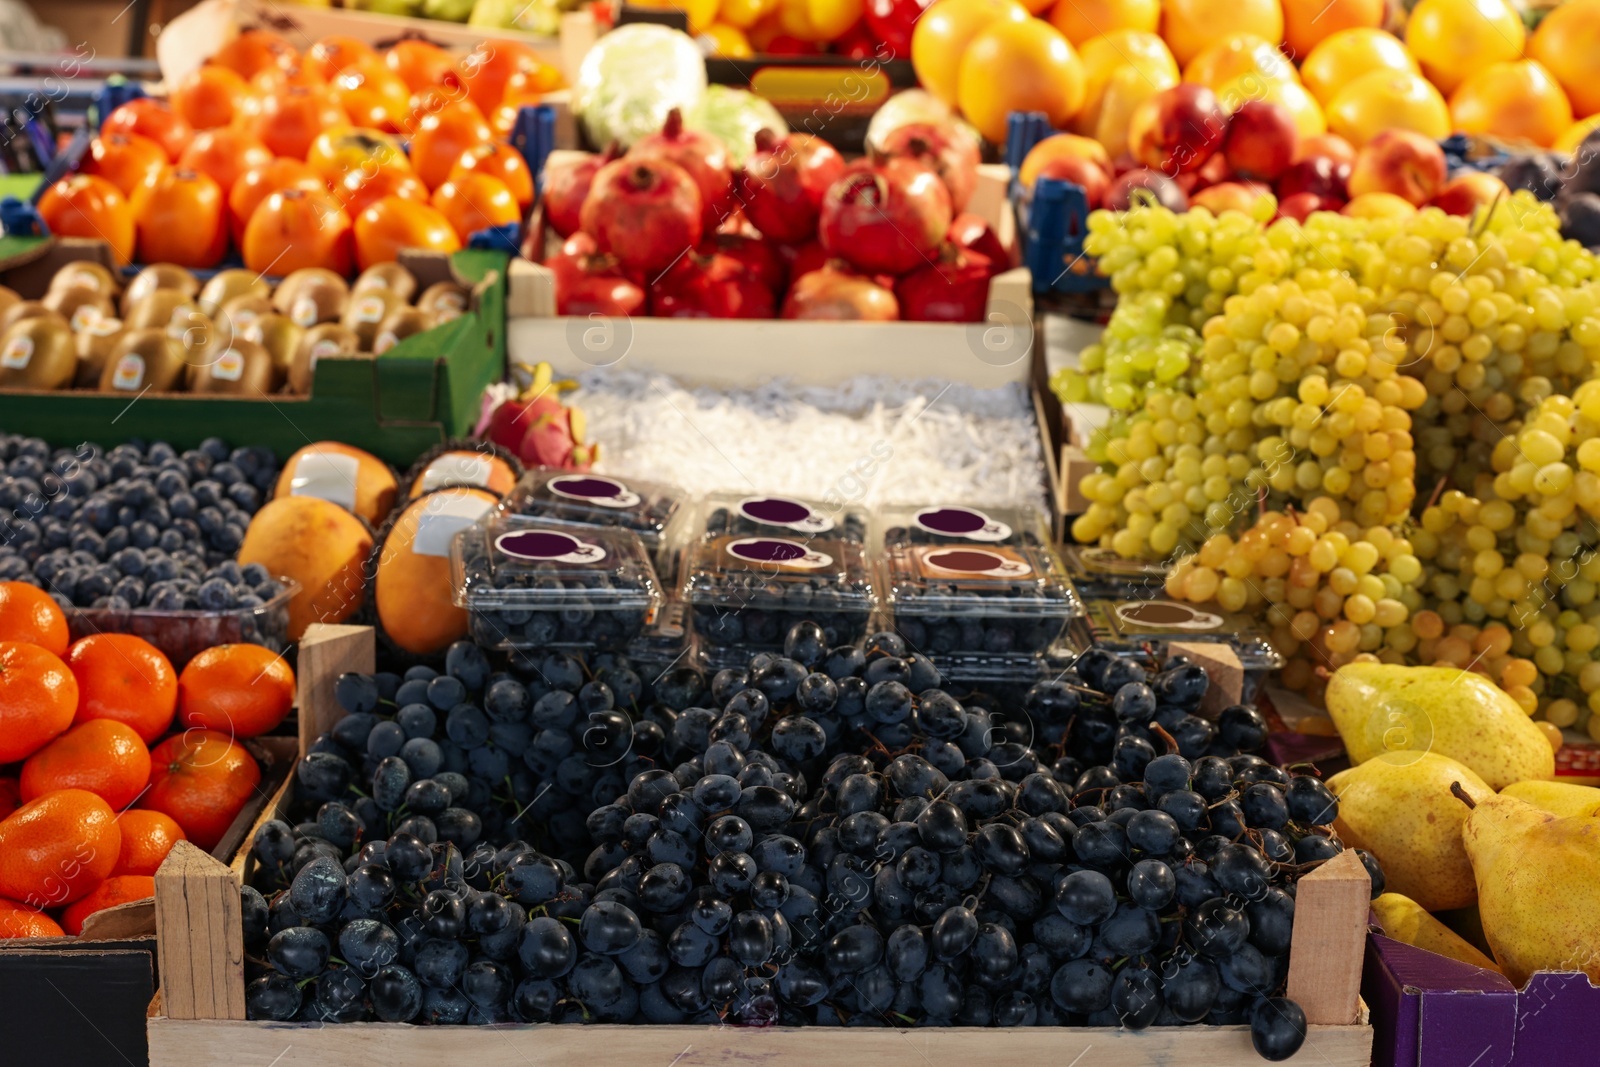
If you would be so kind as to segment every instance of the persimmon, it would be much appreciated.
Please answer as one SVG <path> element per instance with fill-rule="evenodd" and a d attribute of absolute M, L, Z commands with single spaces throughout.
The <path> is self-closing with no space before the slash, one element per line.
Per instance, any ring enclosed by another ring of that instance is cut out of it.
<path fill-rule="evenodd" d="M 354 235 L 357 264 L 362 270 L 374 264 L 393 261 L 402 249 L 417 248 L 449 253 L 461 248 L 458 236 L 448 220 L 432 206 L 396 196 L 388 196 L 370 203 L 354 220 Z"/>
<path fill-rule="evenodd" d="M 499 106 L 505 94 L 507 83 L 515 73 L 537 74 L 544 65 L 533 50 L 527 45 L 505 39 L 481 42 L 458 63 L 457 72 L 472 101 L 486 116 Z"/>
<path fill-rule="evenodd" d="M 227 247 L 226 208 L 222 189 L 210 175 L 185 168 L 170 168 L 136 191 L 132 199 L 139 258 L 145 262 L 168 262 L 191 268 L 213 267 L 220 262 Z"/>
<path fill-rule="evenodd" d="M 408 114 L 410 101 L 410 90 L 402 79 L 375 58 L 357 63 L 341 71 L 330 84 L 341 107 L 354 125 L 390 131 L 398 130 Z"/>
<path fill-rule="evenodd" d="M 131 809 L 122 812 L 119 817 L 121 843 L 118 858 L 109 876 L 126 875 L 153 875 L 177 841 L 186 839 L 183 829 L 171 817 L 160 812 L 143 809 Z"/>
<path fill-rule="evenodd" d="M 100 131 L 102 136 L 115 133 L 132 133 L 147 137 L 160 145 L 170 161 L 176 161 L 192 137 L 193 131 L 189 124 L 163 102 L 149 98 L 139 98 L 127 102 L 112 111 L 103 123 Z"/>
<path fill-rule="evenodd" d="M 458 79 L 453 58 L 449 52 L 427 41 L 405 38 L 395 43 L 384 55 L 384 62 L 388 69 L 399 76 L 413 93 L 431 86 L 447 84 L 453 79 Z"/>
<path fill-rule="evenodd" d="M 225 127 L 246 119 L 260 110 L 259 95 L 248 80 L 230 68 L 214 64 L 208 64 L 195 69 L 179 79 L 169 95 L 171 108 L 196 131 Z"/>
<path fill-rule="evenodd" d="M 0 582 L 0 641 L 17 641 L 39 645 L 58 656 L 65 656 L 70 642 L 70 632 L 66 616 L 54 599 L 36 586 L 22 582 Z"/>
<path fill-rule="evenodd" d="M 128 725 L 107 719 L 96 719 L 74 726 L 29 757 L 23 765 L 20 780 L 22 799 L 26 802 L 52 791 L 69 788 L 86 790 L 100 796 L 115 810 L 121 810 L 133 802 L 147 786 L 151 767 L 149 751 L 137 733 Z"/>
<path fill-rule="evenodd" d="M 265 164 L 245 171 L 234 184 L 228 195 L 229 228 L 236 242 L 242 239 L 245 226 L 257 206 L 272 193 L 290 188 L 300 188 L 318 191 L 326 189 L 326 184 L 322 176 L 304 162 L 286 157 L 278 157 Z"/>
<path fill-rule="evenodd" d="M 388 196 L 394 196 L 427 204 L 431 196 L 428 188 L 413 172 L 390 169 L 380 170 L 370 175 L 360 168 L 345 173 L 332 192 L 353 220 L 371 203 Z"/>
<path fill-rule="evenodd" d="M 503 182 L 515 198 L 520 208 L 525 210 L 532 204 L 535 194 L 534 179 L 526 161 L 519 151 L 504 143 L 480 144 L 465 151 L 450 172 L 446 181 L 455 181 L 458 176 L 469 173 L 483 174 Z"/>
<path fill-rule="evenodd" d="M 305 54 L 304 64 L 318 73 L 324 81 L 333 82 L 341 71 L 363 61 L 382 60 L 377 52 L 365 42 L 352 36 L 335 34 L 326 36 L 315 42 Z"/>
<path fill-rule="evenodd" d="M 212 177 L 226 196 L 238 178 L 247 170 L 269 163 L 276 157 L 254 134 L 241 127 L 227 127 L 198 132 L 180 158 L 178 165 L 202 172 Z"/>
<path fill-rule="evenodd" d="M 518 203 L 506 185 L 497 178 L 468 172 L 443 183 L 434 192 L 430 203 L 448 220 L 464 246 L 474 232 L 521 221 L 521 213 Z"/>
<path fill-rule="evenodd" d="M 324 88 L 299 85 L 290 85 L 265 97 L 260 114 L 254 119 L 254 129 L 261 140 L 275 155 L 304 160 L 314 139 L 325 129 L 343 124 L 347 119 L 344 112 Z"/>
<path fill-rule="evenodd" d="M 241 643 L 216 646 L 197 655 L 185 668 L 179 679 L 179 717 L 184 726 L 224 731 L 235 737 L 253 737 L 276 727 L 292 708 L 295 697 L 295 676 L 283 656 L 258 645 Z"/>
<path fill-rule="evenodd" d="M 311 142 L 305 155 L 306 164 L 319 173 L 331 187 L 336 185 L 348 171 L 359 170 L 370 175 L 387 169 L 412 174 L 412 167 L 397 138 L 380 130 L 342 124 L 322 131 Z"/>
<path fill-rule="evenodd" d="M 132 210 L 120 189 L 107 179 L 90 175 L 74 174 L 60 180 L 45 191 L 38 204 L 40 217 L 53 235 L 105 240 L 119 264 L 130 262 L 134 251 L 134 220 Z"/>
<path fill-rule="evenodd" d="M 151 898 L 155 894 L 154 878 L 149 875 L 110 875 L 88 894 L 62 911 L 62 927 L 67 934 L 74 936 L 81 934 L 86 920 L 95 913 L 121 904 Z"/>
<path fill-rule="evenodd" d="M 135 188 L 158 173 L 170 163 L 163 147 L 150 138 L 135 133 L 113 133 L 100 135 L 92 140 L 80 168 L 80 173 L 102 177 L 116 185 L 125 196 L 131 196 Z"/>
<path fill-rule="evenodd" d="M 466 101 L 456 101 L 422 117 L 411 139 L 411 161 L 413 169 L 430 189 L 435 189 L 446 181 L 451 170 L 467 150 L 493 140 L 493 131 L 476 106 Z"/>
<path fill-rule="evenodd" d="M 260 781 L 260 769 L 250 752 L 226 734 L 212 730 L 192 729 L 167 739 L 151 751 L 152 766 L 150 788 L 140 802 L 140 807 L 164 813 L 176 821 L 192 843 L 207 851 L 216 847 L 232 822 L 249 801 Z"/>
<path fill-rule="evenodd" d="M 41 646 L 14 641 L 0 642 L 0 764 L 24 760 L 70 728 L 79 697 L 79 688 L 75 678 L 60 658 Z"/>
<path fill-rule="evenodd" d="M 311 267 L 325 268 L 341 275 L 349 273 L 352 256 L 351 221 L 337 200 L 325 192 L 306 189 L 292 188 L 272 193 L 255 209 L 245 227 L 240 246 L 246 268 L 262 274 L 287 275 L 296 270 Z"/>
<path fill-rule="evenodd" d="M 259 29 L 248 29 L 226 43 L 211 56 L 209 63 L 229 68 L 246 79 L 252 79 L 262 72 L 273 68 L 286 69 L 299 63 L 299 52 L 287 39 L 273 32 Z"/>
<path fill-rule="evenodd" d="M 55 908 L 85 896 L 110 874 L 120 850 L 120 830 L 115 812 L 102 798 L 84 789 L 64 789 L 48 793 L 22 806 L 0 823 L 0 896 L 38 908 Z"/>
<path fill-rule="evenodd" d="M 96 720 L 111 720 L 130 726 L 147 746 L 161 736 L 171 725 L 177 706 L 177 674 L 162 651 L 142 638 L 130 634 L 96 633 L 81 638 L 68 649 L 65 660 L 78 685 L 78 696 L 74 725 Z"/>

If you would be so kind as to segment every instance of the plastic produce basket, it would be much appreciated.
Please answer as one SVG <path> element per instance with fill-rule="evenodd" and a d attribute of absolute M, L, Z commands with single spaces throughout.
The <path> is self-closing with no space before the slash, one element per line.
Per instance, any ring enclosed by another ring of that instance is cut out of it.
<path fill-rule="evenodd" d="M 1089 210 L 1085 190 L 1076 184 L 1052 178 L 1038 178 L 1030 196 L 1017 177 L 1022 161 L 1036 144 L 1055 133 L 1043 112 L 1015 112 L 1010 115 L 1005 155 L 1012 174 L 1009 193 L 1016 219 L 1023 264 L 1030 270 L 1036 293 L 1086 293 L 1108 288 L 1110 280 L 1098 274 L 1095 260 L 1083 253 Z"/>
<path fill-rule="evenodd" d="M 161 611 L 152 609 L 65 608 L 72 640 L 99 633 L 123 633 L 140 637 L 162 651 L 178 670 L 203 650 L 221 644 L 252 643 L 280 653 L 288 646 L 288 604 L 301 587 L 295 581 L 279 578 L 283 590 L 259 606 L 214 610 Z"/>

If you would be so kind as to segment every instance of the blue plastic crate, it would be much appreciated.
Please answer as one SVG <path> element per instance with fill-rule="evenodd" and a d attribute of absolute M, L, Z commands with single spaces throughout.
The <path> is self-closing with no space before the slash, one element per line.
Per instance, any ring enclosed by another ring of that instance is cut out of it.
<path fill-rule="evenodd" d="M 1016 218 L 1023 263 L 1031 273 L 1035 293 L 1086 293 L 1108 288 L 1110 280 L 1097 273 L 1095 260 L 1083 251 L 1089 208 L 1083 187 L 1059 179 L 1041 178 L 1035 184 L 1030 198 L 1017 177 L 1023 159 L 1036 144 L 1057 132 L 1041 112 L 1013 112 L 1009 117 L 1005 159 L 1011 170 L 1009 196 Z"/>

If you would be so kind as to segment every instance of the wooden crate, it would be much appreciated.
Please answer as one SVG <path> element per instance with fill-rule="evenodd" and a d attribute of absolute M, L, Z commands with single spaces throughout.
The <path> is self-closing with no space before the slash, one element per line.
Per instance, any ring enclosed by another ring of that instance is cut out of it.
<path fill-rule="evenodd" d="M 570 1067 L 572 1063 L 639 1064 L 645 1067 L 727 1067 L 734 1064 L 793 1067 L 842 1062 L 870 1062 L 875 1067 L 921 1067 L 958 1062 L 967 1067 L 1081 1063 L 1087 1067 L 1142 1067 L 1156 1064 L 1239 1067 L 1263 1063 L 1252 1049 L 1247 1027 L 1190 1026 L 1129 1031 L 1107 1027 L 868 1029 L 534 1024 L 484 1027 L 435 1027 L 385 1023 L 297 1024 L 246 1021 L 239 886 L 252 870 L 247 841 L 230 866 L 180 843 L 157 874 L 156 916 L 162 986 L 147 1020 L 151 1067 L 436 1067 L 441 1064 L 494 1062 L 529 1067 Z M 1322 1067 L 1365 1067 L 1371 1062 L 1372 1034 L 1359 994 L 1370 882 L 1355 853 L 1348 850 L 1299 881 L 1288 989 L 1312 1023 L 1304 1048 L 1289 1062 Z M 339 673 L 372 670 L 376 648 L 372 630 L 363 627 L 312 625 L 300 645 L 301 739 L 308 741 L 342 715 L 331 694 Z M 275 817 L 294 799 L 292 776 L 259 820 Z"/>

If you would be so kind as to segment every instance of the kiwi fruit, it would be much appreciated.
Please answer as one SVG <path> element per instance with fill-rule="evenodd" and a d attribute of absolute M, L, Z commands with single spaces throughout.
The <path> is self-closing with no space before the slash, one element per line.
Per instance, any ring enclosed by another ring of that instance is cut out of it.
<path fill-rule="evenodd" d="M 50 283 L 50 290 L 80 286 L 100 292 L 108 298 L 114 297 L 120 289 L 119 279 L 111 270 L 99 263 L 85 260 L 71 262 L 57 270 Z"/>
<path fill-rule="evenodd" d="M 20 301 L 7 308 L 0 316 L 0 333 L 4 333 L 13 325 L 27 319 L 42 317 L 53 318 L 64 325 L 68 325 L 66 318 L 39 301 Z"/>
<path fill-rule="evenodd" d="M 369 289 L 364 291 L 353 293 L 342 319 L 342 324 L 354 331 L 360 339 L 361 351 L 371 351 L 381 324 L 396 310 L 406 305 L 391 289 Z"/>
<path fill-rule="evenodd" d="M 351 288 L 352 295 L 374 290 L 386 290 L 394 294 L 402 302 L 409 303 L 417 289 L 417 281 L 409 270 L 395 262 L 373 264 L 360 274 Z"/>
<path fill-rule="evenodd" d="M 58 314 L 31 317 L 17 322 L 8 328 L 0 339 L 0 388 L 54 390 L 70 385 L 76 372 L 77 358 L 75 343 L 70 328 Z"/>
<path fill-rule="evenodd" d="M 400 341 L 415 334 L 431 329 L 435 323 L 432 315 L 415 307 L 403 306 L 392 311 L 381 324 L 374 338 L 372 349 L 375 355 L 381 355 Z"/>
<path fill-rule="evenodd" d="M 215 318 L 219 310 L 236 298 L 249 296 L 265 299 L 271 295 L 271 287 L 260 274 L 240 267 L 219 272 L 206 282 L 199 292 L 198 302 L 201 312 L 209 317 Z"/>
<path fill-rule="evenodd" d="M 153 293 L 160 290 L 176 290 L 187 298 L 192 299 L 199 293 L 199 282 L 190 271 L 178 265 L 167 263 L 157 263 L 144 268 L 132 279 L 122 297 L 121 308 L 125 321 L 134 306 Z"/>
<path fill-rule="evenodd" d="M 181 386 L 186 366 L 184 346 L 164 330 L 152 327 L 126 331 L 117 342 L 103 366 L 98 385 L 101 392 L 138 394 L 146 390 L 161 392 L 173 391 Z"/>
<path fill-rule="evenodd" d="M 215 354 L 206 366 L 190 367 L 189 388 L 192 393 L 216 395 L 267 395 L 272 392 L 275 372 L 272 357 L 262 345 L 236 336 L 230 345 Z"/>
<path fill-rule="evenodd" d="M 276 313 L 272 304 L 266 297 L 253 295 L 240 295 L 232 298 L 222 305 L 218 314 L 213 317 L 224 333 L 230 332 L 240 335 L 256 319 L 263 315 Z"/>
<path fill-rule="evenodd" d="M 340 353 L 359 353 L 361 340 L 354 331 L 338 323 L 324 323 L 307 330 L 300 340 L 288 369 L 288 379 L 291 393 L 310 394 L 317 361 L 324 357 Z"/>
<path fill-rule="evenodd" d="M 92 389 L 98 388 L 103 369 L 111 353 L 125 333 L 122 321 L 114 318 L 102 318 L 75 332 L 78 365 L 73 383 L 74 388 Z"/>
<path fill-rule="evenodd" d="M 297 325 L 307 329 L 324 322 L 337 322 L 343 315 L 350 293 L 348 284 L 338 273 L 322 268 L 302 268 L 291 273 L 278 285 L 271 298 L 274 308 Z"/>
<path fill-rule="evenodd" d="M 176 328 L 179 335 L 193 324 L 190 315 L 199 316 L 199 310 L 193 296 L 178 289 L 155 289 L 137 300 L 124 304 L 123 319 L 128 329 L 159 328 L 163 329 Z"/>
<path fill-rule="evenodd" d="M 436 324 L 443 323 L 463 314 L 468 306 L 470 294 L 466 288 L 454 282 L 444 281 L 427 287 L 418 298 L 416 304 L 417 308 L 432 315 Z"/>
<path fill-rule="evenodd" d="M 9 309 L 22 301 L 20 295 L 10 288 L 0 285 L 0 316 L 3 316 Z"/>
<path fill-rule="evenodd" d="M 111 298 L 101 291 L 82 285 L 72 285 L 58 288 L 52 288 L 41 301 L 43 305 L 63 316 L 74 331 L 80 331 L 102 318 L 116 315 Z"/>
<path fill-rule="evenodd" d="M 285 381 L 297 349 L 306 331 L 282 314 L 273 312 L 257 316 L 239 332 L 243 338 L 262 345 L 272 357 L 275 368 L 275 382 L 280 385 Z"/>

